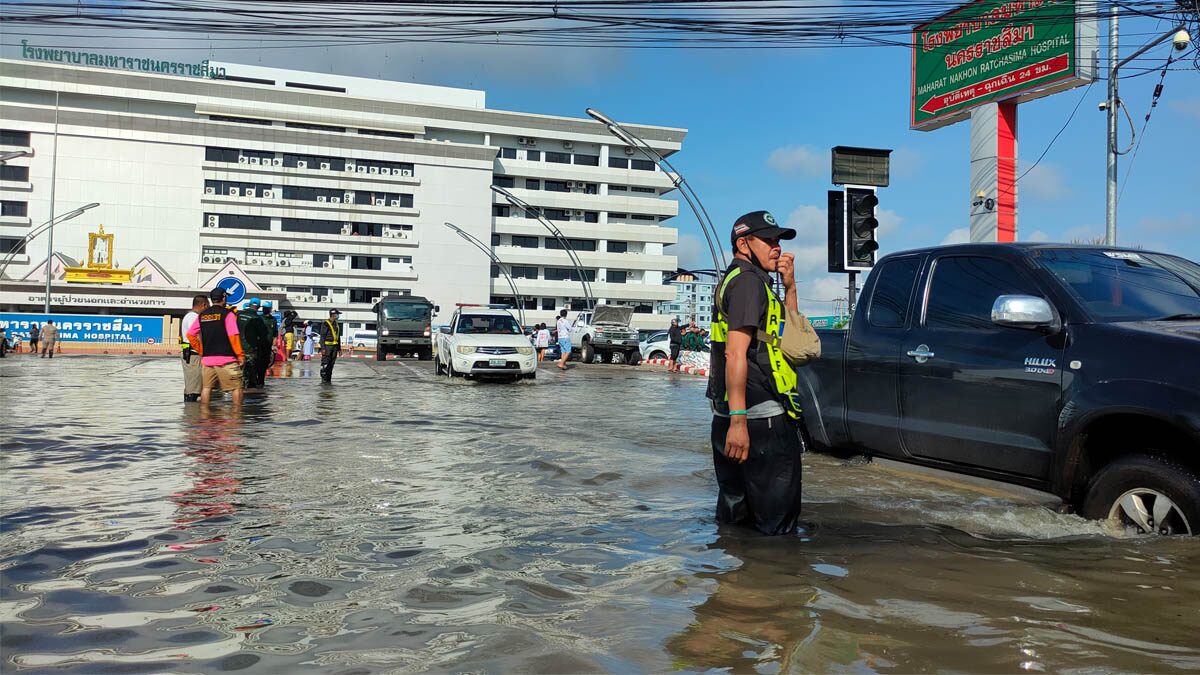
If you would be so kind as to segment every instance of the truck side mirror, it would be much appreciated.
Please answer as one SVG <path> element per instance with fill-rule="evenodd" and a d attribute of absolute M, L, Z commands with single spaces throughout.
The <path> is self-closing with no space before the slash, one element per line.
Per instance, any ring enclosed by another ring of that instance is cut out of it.
<path fill-rule="evenodd" d="M 1046 300 L 1040 297 L 1023 295 L 1000 295 L 994 303 L 991 314 L 992 322 L 997 325 L 1032 330 L 1042 330 L 1048 333 L 1057 333 L 1061 328 L 1061 322 L 1052 305 Z"/>
<path fill-rule="evenodd" d="M 451 334 L 451 329 L 449 325 L 440 327 L 440 332 L 447 335 Z"/>
<path fill-rule="evenodd" d="M 433 310 L 434 315 L 435 315 L 439 314 L 441 310 L 439 305 L 434 305 Z"/>

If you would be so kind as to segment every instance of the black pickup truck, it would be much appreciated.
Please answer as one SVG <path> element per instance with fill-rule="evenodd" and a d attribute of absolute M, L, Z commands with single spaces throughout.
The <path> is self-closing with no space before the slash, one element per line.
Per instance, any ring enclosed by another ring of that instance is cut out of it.
<path fill-rule="evenodd" d="M 1089 518 L 1109 519 L 1137 532 L 1200 535 L 1200 265 L 1176 256 L 1130 249 L 1044 244 L 964 244 L 898 253 L 884 257 L 870 273 L 847 330 L 821 330 L 822 357 L 798 371 L 808 436 L 819 447 L 850 450 L 1036 488 L 1059 496 L 1067 507 Z"/>

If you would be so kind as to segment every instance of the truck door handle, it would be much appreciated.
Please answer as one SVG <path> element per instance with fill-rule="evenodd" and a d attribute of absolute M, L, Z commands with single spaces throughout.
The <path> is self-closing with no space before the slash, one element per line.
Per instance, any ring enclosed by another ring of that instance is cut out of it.
<path fill-rule="evenodd" d="M 907 355 L 914 358 L 919 363 L 924 363 L 929 359 L 935 357 L 935 353 L 931 351 L 927 344 L 921 344 L 914 350 L 907 351 Z"/>

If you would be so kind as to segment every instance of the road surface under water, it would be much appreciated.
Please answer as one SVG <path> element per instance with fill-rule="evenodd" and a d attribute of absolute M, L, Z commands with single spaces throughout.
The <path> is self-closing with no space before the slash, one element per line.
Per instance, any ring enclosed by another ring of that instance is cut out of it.
<path fill-rule="evenodd" d="M 729 669 L 739 672 L 917 671 L 1194 671 L 1200 668 L 1200 544 L 1192 540 L 1110 536 L 1097 525 L 1014 497 L 819 455 L 806 457 L 804 534 L 767 539 L 716 525 L 703 379 L 621 366 L 580 367 L 564 375 L 547 367 L 535 382 L 503 386 L 435 378 L 429 364 L 342 360 L 332 386 L 319 386 L 316 362 L 292 365 L 235 414 L 224 401 L 207 410 L 181 403 L 179 365 L 169 358 L 80 357 L 45 360 L 18 357 L 0 362 L 4 417 L 0 610 L 4 672 L 375 673 L 417 671 L 526 672 L 647 671 Z"/>

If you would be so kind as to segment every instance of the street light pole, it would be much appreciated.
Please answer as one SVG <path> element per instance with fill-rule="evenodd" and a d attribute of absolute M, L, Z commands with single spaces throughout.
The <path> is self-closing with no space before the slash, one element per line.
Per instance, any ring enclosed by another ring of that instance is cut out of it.
<path fill-rule="evenodd" d="M 532 213 L 535 217 L 557 240 L 567 253 L 579 276 L 584 295 L 589 309 L 594 308 L 595 303 L 584 268 L 576 252 L 559 228 L 546 218 L 541 209 L 529 204 L 502 187 L 493 185 L 491 187 L 492 191 L 502 196 L 512 205 L 528 213 Z"/>
<path fill-rule="evenodd" d="M 30 243 L 44 232 L 51 232 L 54 225 L 76 217 L 86 211 L 99 205 L 99 203 L 91 203 L 62 215 L 55 219 L 45 222 L 33 229 L 17 244 L 12 248 L 0 264 L 0 279 L 19 251 L 23 249 Z"/>
<path fill-rule="evenodd" d="M 45 268 L 46 279 L 45 284 L 44 314 L 50 315 L 53 268 L 53 227 L 54 223 L 57 153 L 59 130 L 59 119 L 60 93 L 56 90 L 55 103 L 55 115 L 52 160 L 52 172 L 50 190 L 50 202 L 49 206 L 50 212 L 47 253 Z"/>
<path fill-rule="evenodd" d="M 497 265 L 499 271 L 506 278 L 515 298 L 522 328 L 526 326 L 523 297 L 519 292 L 511 275 L 506 271 L 504 263 L 496 256 L 492 250 L 471 234 L 449 222 L 445 222 L 444 224 L 470 243 L 483 252 Z"/>
<path fill-rule="evenodd" d="M 728 265 L 724 253 L 724 248 L 718 244 L 714 245 L 714 240 L 720 241 L 707 211 L 694 191 L 683 176 L 667 159 L 644 140 L 596 109 L 588 108 L 585 112 L 591 117 L 604 125 L 610 133 L 630 147 L 635 147 L 657 164 L 662 171 L 667 174 L 693 212 L 700 226 L 713 259 L 714 267 L 724 270 Z"/>

